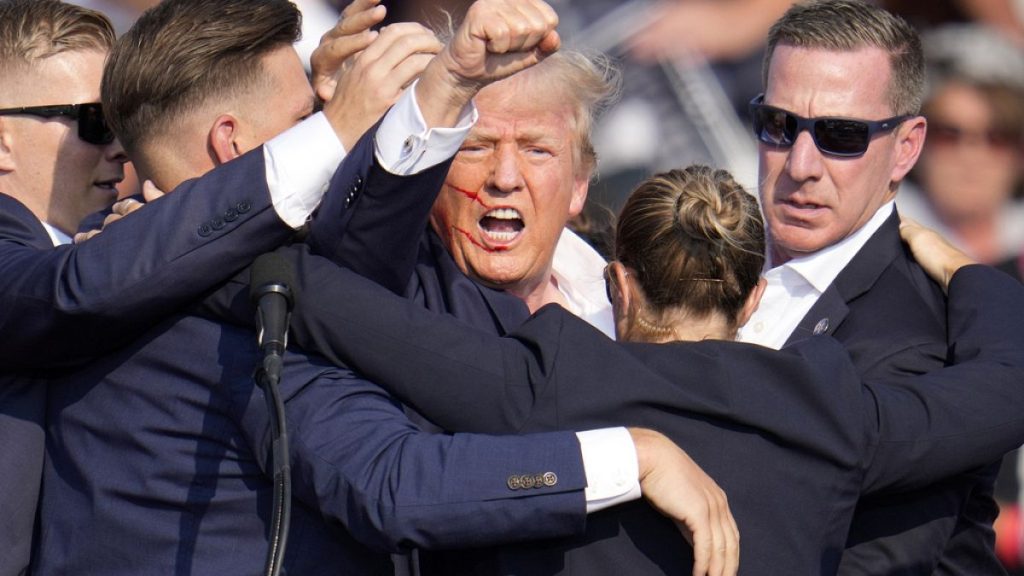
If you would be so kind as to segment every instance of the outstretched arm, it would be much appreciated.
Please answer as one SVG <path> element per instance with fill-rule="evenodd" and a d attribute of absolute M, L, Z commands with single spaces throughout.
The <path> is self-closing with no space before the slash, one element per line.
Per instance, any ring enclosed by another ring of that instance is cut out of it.
<path fill-rule="evenodd" d="M 374 164 L 366 183 L 357 190 L 342 189 L 340 194 L 328 193 L 311 230 L 309 241 L 314 251 L 348 267 L 398 293 L 404 293 L 414 268 L 420 240 L 427 227 L 429 212 L 447 174 L 448 165 L 476 117 L 470 101 L 481 88 L 537 63 L 558 48 L 557 17 L 551 7 L 541 1 L 480 0 L 471 6 L 464 21 L 448 44 L 425 68 L 416 83 L 398 101 L 377 128 Z M 365 1 L 339 24 L 339 32 L 326 43 L 354 42 L 366 32 L 360 28 L 372 20 L 374 1 Z M 355 60 L 366 59 L 384 40 L 392 27 L 387 27 Z M 344 83 L 352 73 L 342 65 L 336 66 Z M 376 84 L 370 76 L 360 87 Z M 406 45 L 396 45 L 389 51 L 397 53 Z"/>
<path fill-rule="evenodd" d="M 111 225 L 104 233 L 81 244 L 55 248 L 28 242 L 35 219 L 16 202 L 5 198 L 0 220 L 4 238 L 0 239 L 0 331 L 10 337 L 0 353 L 0 370 L 9 371 L 56 369 L 81 363 L 124 344 L 158 319 L 190 302 L 246 265 L 259 254 L 288 240 L 295 232 L 274 211 L 265 179 L 262 149 L 223 166 L 200 179 L 184 183 L 175 192 Z"/>

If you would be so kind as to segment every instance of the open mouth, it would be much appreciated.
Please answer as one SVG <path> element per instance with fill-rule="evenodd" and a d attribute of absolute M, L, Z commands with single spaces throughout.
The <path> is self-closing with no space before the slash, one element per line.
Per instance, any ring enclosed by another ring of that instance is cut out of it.
<path fill-rule="evenodd" d="M 479 226 L 489 241 L 500 243 L 507 243 L 515 240 L 525 227 L 525 223 L 517 210 L 510 208 L 498 208 L 489 211 L 480 219 Z"/>

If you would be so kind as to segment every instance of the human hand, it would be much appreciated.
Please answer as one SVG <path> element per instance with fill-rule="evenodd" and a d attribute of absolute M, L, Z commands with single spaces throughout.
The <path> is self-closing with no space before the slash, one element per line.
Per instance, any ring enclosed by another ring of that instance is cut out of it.
<path fill-rule="evenodd" d="M 558 17 L 552 8 L 541 0 L 477 0 L 468 10 L 465 19 L 447 45 L 427 68 L 417 89 L 417 100 L 429 126 L 450 126 L 454 124 L 464 106 L 485 86 L 536 64 L 558 49 L 561 42 L 557 31 Z"/>
<path fill-rule="evenodd" d="M 111 207 L 112 211 L 103 221 L 101 228 L 88 231 L 76 234 L 73 239 L 74 243 L 81 243 L 101 233 L 109 225 L 117 221 L 145 205 L 162 197 L 165 193 L 157 188 L 151 181 L 147 180 L 143 183 L 142 190 L 145 202 L 140 202 L 133 198 L 126 198 L 115 203 Z"/>
<path fill-rule="evenodd" d="M 901 217 L 900 232 L 901 237 L 911 250 L 914 258 L 918 263 L 933 280 L 940 284 L 944 292 L 948 291 L 949 282 L 956 271 L 960 268 L 977 262 L 958 249 L 953 246 L 935 231 L 925 227 L 908 217 Z"/>
<path fill-rule="evenodd" d="M 383 6 L 368 6 L 380 0 L 356 0 L 348 8 L 366 6 L 363 10 L 343 15 L 337 26 L 325 35 L 312 60 L 316 66 L 314 75 L 317 94 L 326 100 L 324 112 L 346 149 L 351 149 L 361 135 L 375 123 L 391 107 L 408 85 L 419 75 L 442 46 L 432 31 L 416 23 L 399 23 L 385 27 L 379 33 L 367 30 L 384 15 Z"/>
<path fill-rule="evenodd" d="M 661 513 L 674 520 L 694 550 L 693 576 L 709 575 L 720 576 L 736 574 L 739 564 L 739 533 L 724 492 L 687 454 L 661 433 L 646 429 L 630 428 L 638 456 L 641 491 L 650 504 Z"/>
<path fill-rule="evenodd" d="M 382 0 L 353 0 L 343 11 L 336 25 L 322 36 L 310 59 L 311 75 L 311 82 L 317 97 L 326 102 L 332 99 L 342 67 L 354 56 L 367 47 L 379 33 L 370 29 L 382 21 L 386 14 L 386 7 L 378 3 Z"/>

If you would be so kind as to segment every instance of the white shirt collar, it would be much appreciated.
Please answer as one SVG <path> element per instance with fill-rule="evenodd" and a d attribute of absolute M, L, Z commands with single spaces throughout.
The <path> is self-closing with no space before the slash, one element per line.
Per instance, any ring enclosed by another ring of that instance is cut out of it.
<path fill-rule="evenodd" d="M 821 294 L 825 290 L 863 247 L 874 233 L 880 228 L 892 213 L 895 205 L 895 201 L 889 201 L 880 207 L 867 223 L 852 234 L 835 244 L 811 254 L 790 260 L 782 266 L 790 269 L 797 273 Z"/>
<path fill-rule="evenodd" d="M 55 247 L 58 246 L 72 243 L 72 238 L 66 234 L 46 222 L 41 222 L 44 228 L 49 235 Z"/>
<path fill-rule="evenodd" d="M 552 274 L 559 290 L 566 299 L 569 310 L 614 339 L 614 323 L 606 291 L 603 273 L 606 262 L 589 244 L 569 229 L 564 229 L 557 244 L 552 263 Z"/>

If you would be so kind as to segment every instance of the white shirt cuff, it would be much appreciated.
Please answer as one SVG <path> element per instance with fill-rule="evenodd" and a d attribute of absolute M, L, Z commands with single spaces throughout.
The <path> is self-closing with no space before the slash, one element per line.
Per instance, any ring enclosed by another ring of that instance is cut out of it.
<path fill-rule="evenodd" d="M 264 147 L 267 183 L 274 209 L 282 220 L 294 229 L 301 227 L 320 203 L 333 175 L 348 153 L 323 113 L 317 113 L 267 142 Z"/>
<path fill-rule="evenodd" d="M 477 109 L 472 102 L 462 111 L 455 127 L 428 127 L 416 100 L 415 93 L 418 79 L 402 95 L 385 116 L 375 136 L 375 149 L 378 162 L 385 170 L 397 175 L 411 175 L 437 165 L 455 155 L 478 117 Z"/>
<path fill-rule="evenodd" d="M 577 432 L 577 437 L 580 443 L 583 462 L 587 483 L 585 494 L 588 514 L 622 503 L 637 499 L 641 496 L 641 492 L 638 478 L 639 472 L 636 450 L 631 436 L 626 428 L 620 427 Z"/>

